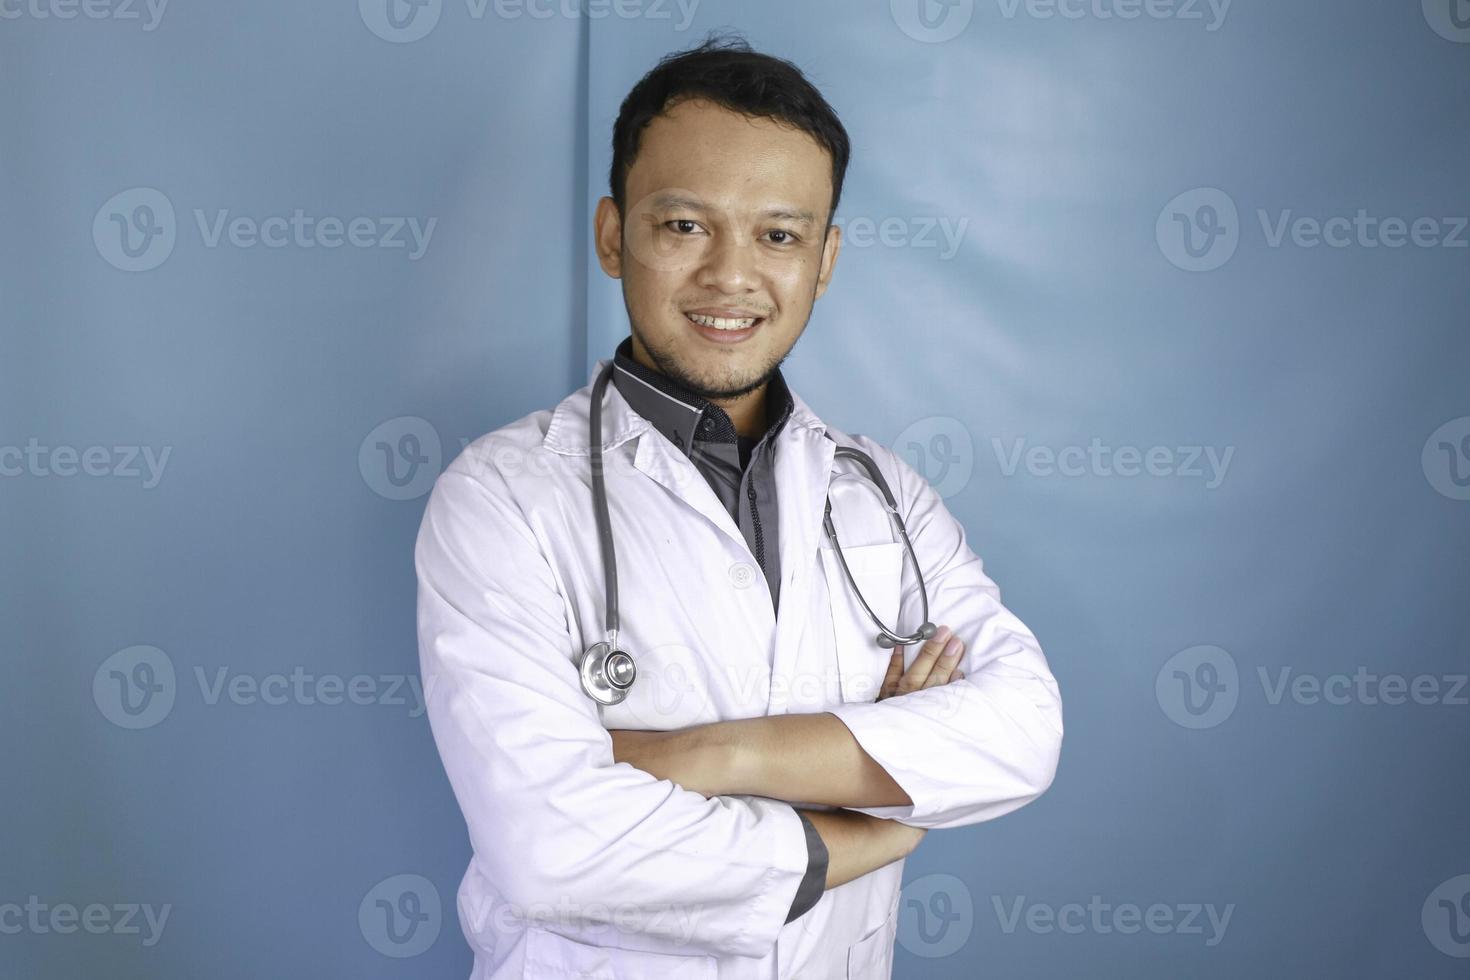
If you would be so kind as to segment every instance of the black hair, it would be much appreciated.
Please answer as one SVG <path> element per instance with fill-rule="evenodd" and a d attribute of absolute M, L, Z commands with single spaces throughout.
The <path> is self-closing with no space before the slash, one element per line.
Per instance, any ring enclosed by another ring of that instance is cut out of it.
<path fill-rule="evenodd" d="M 849 137 L 833 108 L 792 62 L 756 52 L 738 35 L 722 37 L 713 31 L 700 46 L 665 56 L 627 93 L 614 126 L 609 181 L 611 194 L 620 214 L 625 214 L 626 177 L 638 153 L 643 129 L 673 104 L 699 97 L 744 115 L 779 120 L 807 133 L 829 152 L 832 162 L 832 191 L 828 227 L 837 208 L 850 155 Z"/>

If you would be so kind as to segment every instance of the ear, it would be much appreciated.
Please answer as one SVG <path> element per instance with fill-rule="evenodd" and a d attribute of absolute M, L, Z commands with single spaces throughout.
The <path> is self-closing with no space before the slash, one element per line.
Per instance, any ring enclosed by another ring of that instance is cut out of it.
<path fill-rule="evenodd" d="M 604 196 L 598 202 L 594 216 L 594 246 L 600 266 L 609 277 L 617 279 L 622 278 L 622 234 L 623 220 L 612 197 Z"/>
<path fill-rule="evenodd" d="M 832 276 L 837 258 L 840 251 L 842 239 L 842 231 L 840 227 L 834 224 L 827 231 L 822 255 L 821 266 L 814 298 L 819 298 L 824 294 Z"/>

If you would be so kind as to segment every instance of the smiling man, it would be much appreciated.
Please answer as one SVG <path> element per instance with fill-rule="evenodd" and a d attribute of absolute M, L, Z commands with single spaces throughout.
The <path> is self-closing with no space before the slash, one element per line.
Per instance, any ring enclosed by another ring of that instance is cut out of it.
<path fill-rule="evenodd" d="M 793 64 L 752 51 L 737 39 L 666 57 L 627 95 L 614 128 L 610 191 L 595 211 L 595 248 L 603 271 L 621 282 L 631 333 L 572 396 L 475 440 L 438 478 L 417 539 L 420 654 L 432 730 L 468 827 L 474 855 L 459 891 L 460 920 L 476 956 L 473 977 L 889 977 L 903 861 L 927 830 L 969 825 L 1016 810 L 1051 785 L 1063 736 L 1059 690 L 1033 635 L 1004 605 L 958 525 L 925 479 L 879 442 L 829 426 L 786 384 L 780 370 L 832 278 L 842 239 L 832 222 L 849 156 L 848 136 L 829 105 Z M 910 561 L 871 478 L 854 474 L 838 447 L 865 451 L 892 495 L 913 547 Z M 874 622 L 911 642 L 884 649 Z"/>

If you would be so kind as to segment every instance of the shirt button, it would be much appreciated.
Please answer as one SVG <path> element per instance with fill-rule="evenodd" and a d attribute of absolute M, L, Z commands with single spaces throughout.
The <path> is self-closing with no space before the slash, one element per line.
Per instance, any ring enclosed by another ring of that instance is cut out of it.
<path fill-rule="evenodd" d="M 732 565 L 729 570 L 729 576 L 732 583 L 736 588 L 742 589 L 749 588 L 755 577 L 755 568 L 748 562 L 739 562 Z"/>

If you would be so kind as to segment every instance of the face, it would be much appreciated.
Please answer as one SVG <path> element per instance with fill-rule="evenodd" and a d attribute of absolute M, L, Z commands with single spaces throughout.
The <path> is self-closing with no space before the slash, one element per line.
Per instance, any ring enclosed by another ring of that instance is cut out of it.
<path fill-rule="evenodd" d="M 771 120 L 749 119 L 701 99 L 677 104 L 649 123 L 625 184 L 626 214 L 620 217 L 610 196 L 600 200 L 595 220 L 599 263 L 607 274 L 621 280 L 637 358 L 712 401 L 738 400 L 764 386 L 804 331 L 816 299 L 825 292 L 840 245 L 840 229 L 824 235 L 832 193 L 830 155 L 807 133 Z"/>

